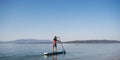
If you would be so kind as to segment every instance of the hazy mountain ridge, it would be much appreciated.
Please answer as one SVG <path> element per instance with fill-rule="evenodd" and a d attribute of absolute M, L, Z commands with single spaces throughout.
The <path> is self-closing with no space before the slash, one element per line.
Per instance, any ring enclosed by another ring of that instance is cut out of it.
<path fill-rule="evenodd" d="M 120 43 L 120 41 L 116 40 L 75 40 L 73 41 L 68 41 L 63 43 Z"/>
<path fill-rule="evenodd" d="M 52 41 L 50 40 L 45 40 L 31 39 L 17 39 L 19 40 L 9 41 L 5 41 L 7 42 L 1 41 L 0 40 L 0 44 L 37 44 L 48 43 L 52 43 Z M 62 43 L 120 43 L 120 41 L 118 40 L 75 40 L 73 41 L 67 41 Z"/>
<path fill-rule="evenodd" d="M 51 43 L 51 41 L 49 40 L 44 40 L 32 39 L 19 39 L 17 40 L 11 41 L 7 41 L 5 42 L 1 41 L 0 43 L 4 43 L 13 44 L 33 44 L 46 43 Z"/>

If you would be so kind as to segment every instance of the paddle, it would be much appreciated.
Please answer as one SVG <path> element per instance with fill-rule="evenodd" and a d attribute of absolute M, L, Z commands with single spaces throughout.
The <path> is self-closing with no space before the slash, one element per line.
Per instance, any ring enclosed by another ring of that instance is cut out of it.
<path fill-rule="evenodd" d="M 62 42 L 60 38 L 61 37 L 58 37 L 60 41 L 62 47 L 64 51 L 65 54 L 66 52 L 62 44 Z"/>

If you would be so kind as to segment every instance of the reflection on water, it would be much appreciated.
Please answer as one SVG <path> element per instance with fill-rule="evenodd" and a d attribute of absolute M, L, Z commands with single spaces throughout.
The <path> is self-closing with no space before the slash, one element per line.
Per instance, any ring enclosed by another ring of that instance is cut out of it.
<path fill-rule="evenodd" d="M 51 55 L 51 56 L 44 55 L 44 59 L 49 60 L 47 59 L 54 60 L 58 60 L 57 56 L 58 57 L 59 56 L 55 55 Z M 52 58 L 51 59 L 51 57 L 52 57 Z"/>
<path fill-rule="evenodd" d="M 58 60 L 58 55 L 52 55 L 50 56 L 44 55 L 44 59 L 49 60 L 47 59 L 54 60 Z"/>
<path fill-rule="evenodd" d="M 65 57 L 65 54 L 59 54 L 57 55 L 49 55 L 51 56 L 47 55 L 44 55 L 44 59 L 47 60 L 62 60 L 60 59 Z"/>
<path fill-rule="evenodd" d="M 53 55 L 52 58 L 52 60 L 57 60 L 57 55 Z"/>

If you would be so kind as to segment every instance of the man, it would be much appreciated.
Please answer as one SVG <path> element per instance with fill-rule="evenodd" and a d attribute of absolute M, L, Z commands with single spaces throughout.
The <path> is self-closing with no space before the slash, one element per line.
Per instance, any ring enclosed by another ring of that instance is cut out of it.
<path fill-rule="evenodd" d="M 57 41 L 60 42 L 59 39 L 58 41 L 56 36 L 55 36 L 52 43 L 53 43 L 53 54 L 54 52 L 54 47 L 56 51 L 57 53 Z"/>

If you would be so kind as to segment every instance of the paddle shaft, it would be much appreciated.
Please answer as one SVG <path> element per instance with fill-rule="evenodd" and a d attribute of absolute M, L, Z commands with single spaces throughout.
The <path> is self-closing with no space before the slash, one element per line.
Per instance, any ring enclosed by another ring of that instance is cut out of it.
<path fill-rule="evenodd" d="M 58 37 L 60 41 L 62 47 L 64 51 L 65 51 L 64 47 L 63 47 L 61 39 Z"/>

